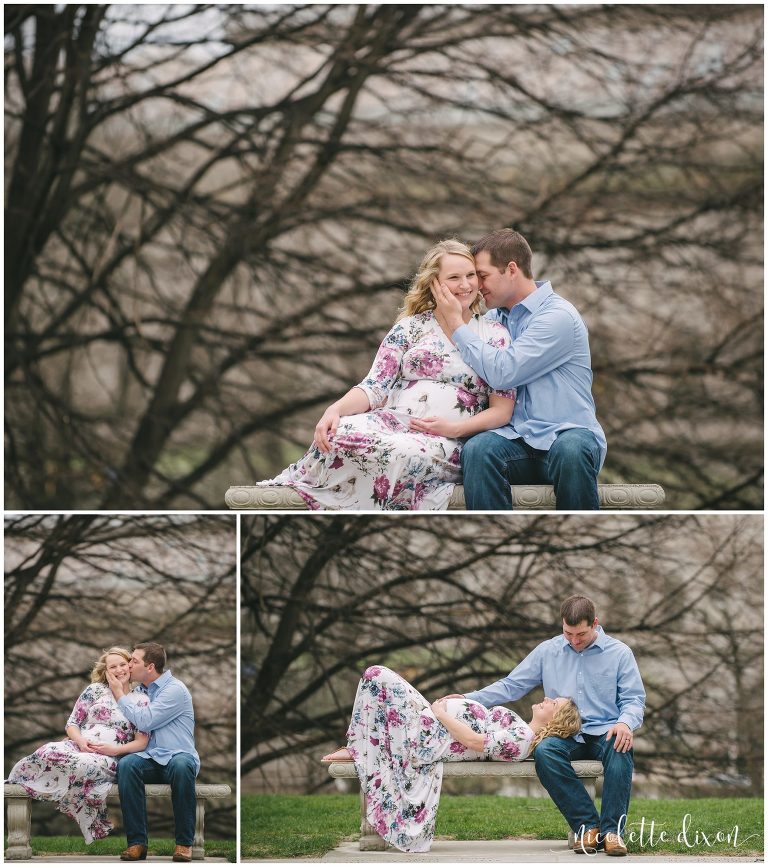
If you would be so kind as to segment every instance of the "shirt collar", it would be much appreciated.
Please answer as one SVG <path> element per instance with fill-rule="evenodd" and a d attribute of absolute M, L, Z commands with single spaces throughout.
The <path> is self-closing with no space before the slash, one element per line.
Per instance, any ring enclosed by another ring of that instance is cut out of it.
<path fill-rule="evenodd" d="M 583 651 L 580 653 L 584 653 L 588 651 L 592 648 L 597 648 L 604 651 L 607 637 L 601 625 L 596 628 L 596 639 Z M 562 649 L 565 651 L 569 650 L 572 652 L 577 653 L 566 639 L 564 635 L 560 635 L 559 637 L 562 643 Z"/>
<path fill-rule="evenodd" d="M 547 297 L 553 294 L 553 290 L 550 281 L 535 281 L 536 290 L 522 300 L 519 304 L 525 307 L 533 314 Z"/>
<path fill-rule="evenodd" d="M 171 678 L 171 669 L 167 670 L 147 687 L 141 684 L 138 689 L 148 694 L 151 688 L 153 694 L 156 690 L 165 685 Z"/>
<path fill-rule="evenodd" d="M 499 312 L 504 319 L 507 319 L 512 312 L 523 307 L 531 313 L 535 312 L 549 295 L 554 294 L 550 281 L 534 281 L 537 288 L 529 295 L 511 308 L 502 307 L 498 308 Z"/>

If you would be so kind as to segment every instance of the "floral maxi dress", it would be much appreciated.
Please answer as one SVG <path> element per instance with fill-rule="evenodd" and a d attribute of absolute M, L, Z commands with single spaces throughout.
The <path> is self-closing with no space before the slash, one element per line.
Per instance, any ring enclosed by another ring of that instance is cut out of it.
<path fill-rule="evenodd" d="M 453 420 L 466 419 L 488 408 L 491 389 L 462 359 L 460 354 L 442 330 L 431 311 L 404 318 L 394 325 L 380 346 L 369 374 L 358 386 L 369 398 L 370 411 L 342 418 L 332 442 L 332 450 L 324 455 L 314 442 L 306 454 L 275 478 L 257 484 L 293 487 L 313 509 L 446 510 L 454 485 L 460 481 L 460 440 L 408 430 L 410 418 L 437 416 Z M 510 345 L 510 335 L 502 324 L 474 315 L 468 326 L 496 349 Z M 516 391 L 498 391 L 502 397 L 514 399 Z"/>
<path fill-rule="evenodd" d="M 366 670 L 359 684 L 347 736 L 348 744 L 366 801 L 367 820 L 384 840 L 405 852 L 427 852 L 433 839 L 445 761 L 479 760 L 522 761 L 528 755 L 534 732 L 516 713 L 504 707 L 485 708 L 477 702 L 466 699 L 449 699 L 446 706 L 449 713 L 485 737 L 484 750 L 480 752 L 473 751 L 454 739 L 436 718 L 427 700 L 410 684 L 394 672 L 382 666 L 372 666 Z"/>
<path fill-rule="evenodd" d="M 75 820 L 88 844 L 109 834 L 113 827 L 107 816 L 107 798 L 111 786 L 116 780 L 118 758 L 94 753 L 81 752 L 73 740 L 46 743 L 30 755 L 18 761 L 9 774 L 8 782 L 20 785 L 35 799 L 56 801 L 59 810 Z M 116 745 L 128 743 L 134 740 L 135 727 L 122 714 L 109 688 L 105 684 L 95 683 L 88 686 L 79 697 L 66 724 L 77 726 L 86 739 Z M 131 693 L 130 699 L 140 705 L 149 703 L 148 697 L 139 693 Z"/>

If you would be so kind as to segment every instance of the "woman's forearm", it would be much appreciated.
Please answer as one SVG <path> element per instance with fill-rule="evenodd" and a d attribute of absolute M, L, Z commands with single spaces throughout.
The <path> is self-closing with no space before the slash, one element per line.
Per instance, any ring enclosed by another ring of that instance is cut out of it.
<path fill-rule="evenodd" d="M 514 408 L 514 400 L 499 397 L 498 402 L 493 401 L 490 407 L 465 420 L 458 422 L 458 432 L 457 437 L 464 438 L 485 431 L 504 426 L 510 421 Z"/>
<path fill-rule="evenodd" d="M 437 718 L 448 731 L 454 739 L 468 748 L 478 752 L 483 752 L 485 743 L 485 739 L 484 735 L 473 731 L 471 727 L 449 715 L 440 713 Z"/>
<path fill-rule="evenodd" d="M 74 725 L 69 725 L 65 727 L 65 731 L 70 740 L 71 740 L 80 746 L 85 740 L 81 733 L 80 728 Z"/>
<path fill-rule="evenodd" d="M 360 388 L 356 386 L 351 389 L 341 398 L 329 407 L 329 409 L 335 409 L 340 416 L 345 416 L 352 415 L 368 411 L 370 408 L 370 403 L 367 394 Z"/>
<path fill-rule="evenodd" d="M 114 755 L 120 756 L 135 752 L 139 752 L 145 749 L 148 743 L 148 738 L 145 736 L 141 738 L 137 737 L 132 741 L 118 746 L 118 752 Z"/>

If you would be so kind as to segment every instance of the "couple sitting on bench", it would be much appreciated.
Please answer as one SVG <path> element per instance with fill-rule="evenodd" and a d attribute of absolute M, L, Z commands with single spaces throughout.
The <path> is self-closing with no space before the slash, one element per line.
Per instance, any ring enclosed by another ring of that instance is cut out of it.
<path fill-rule="evenodd" d="M 642 723 L 645 694 L 637 664 L 629 647 L 606 634 L 598 622 L 593 601 L 583 596 L 571 596 L 560 606 L 563 634 L 541 643 L 508 676 L 479 691 L 445 696 L 431 704 L 398 674 L 382 666 L 369 666 L 359 684 L 347 735 L 348 745 L 322 758 L 324 762 L 354 761 L 365 799 L 367 820 L 382 838 L 405 852 L 428 852 L 433 838 L 444 761 L 492 760 L 521 761 L 533 754 L 538 777 L 575 834 L 574 851 L 587 854 L 627 855 L 622 833 L 628 811 L 633 767 L 633 733 Z M 600 816 L 570 762 L 585 759 L 601 760 L 604 770 L 604 783 Z M 542 684 L 546 699 L 533 706 L 529 723 L 501 704 L 521 697 Z"/>
<path fill-rule="evenodd" d="M 136 645 L 132 653 L 116 646 L 100 655 L 91 674 L 91 684 L 81 693 L 66 724 L 67 740 L 48 743 L 15 764 L 6 782 L 20 785 L 32 799 L 56 801 L 59 810 L 76 820 L 87 844 L 107 836 L 113 828 L 107 816 L 107 800 L 112 784 L 117 781 L 128 846 L 119 858 L 126 861 L 145 860 L 148 840 L 145 789 L 147 783 L 170 784 L 174 814 L 176 845 L 172 861 L 191 862 L 195 823 L 196 801 L 195 781 L 201 764 L 194 743 L 194 714 L 191 696 L 187 687 L 167 670 L 165 649 L 154 641 Z M 131 681 L 140 683 L 134 691 L 130 689 Z"/>

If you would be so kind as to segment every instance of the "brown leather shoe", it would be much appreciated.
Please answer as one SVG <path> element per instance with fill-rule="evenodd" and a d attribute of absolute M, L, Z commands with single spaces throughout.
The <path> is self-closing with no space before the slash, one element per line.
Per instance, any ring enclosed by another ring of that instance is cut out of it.
<path fill-rule="evenodd" d="M 598 848 L 599 828 L 592 828 L 587 830 L 581 835 L 576 837 L 574 845 L 574 852 L 577 854 L 587 854 L 591 855 L 596 853 Z"/>
<path fill-rule="evenodd" d="M 191 846 L 184 846 L 176 844 L 174 853 L 172 857 L 172 861 L 177 862 L 191 862 L 192 858 L 192 851 Z"/>
<path fill-rule="evenodd" d="M 147 856 L 147 845 L 135 844 L 130 846 L 120 854 L 120 859 L 124 861 L 134 861 L 145 860 Z"/>
<path fill-rule="evenodd" d="M 605 835 L 604 846 L 605 854 L 611 856 L 627 856 L 627 848 L 621 837 L 615 833 L 609 833 Z"/>

